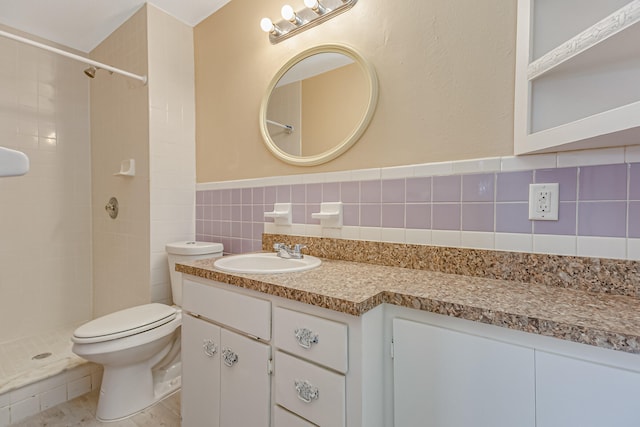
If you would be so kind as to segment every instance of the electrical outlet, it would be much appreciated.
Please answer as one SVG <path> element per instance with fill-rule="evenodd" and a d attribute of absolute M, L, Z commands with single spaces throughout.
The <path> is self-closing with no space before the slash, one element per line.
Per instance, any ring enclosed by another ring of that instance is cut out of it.
<path fill-rule="evenodd" d="M 559 202 L 559 183 L 544 183 L 542 184 L 529 184 L 529 220 L 558 220 Z"/>

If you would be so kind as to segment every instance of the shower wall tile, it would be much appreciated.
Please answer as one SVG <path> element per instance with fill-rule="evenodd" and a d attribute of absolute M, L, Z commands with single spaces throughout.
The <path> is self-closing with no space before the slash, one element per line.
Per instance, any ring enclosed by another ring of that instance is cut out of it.
<path fill-rule="evenodd" d="M 92 317 L 91 222 L 91 158 L 89 112 L 89 83 L 82 71 L 85 66 L 73 60 L 7 39 L 1 38 L 0 47 L 0 146 L 23 151 L 30 159 L 30 171 L 24 176 L 0 180 L 1 207 L 0 214 L 0 309 L 5 319 L 22 319 L 18 322 L 0 322 L 0 343 L 88 320 Z M 34 269 L 34 259 L 39 265 Z"/>
<path fill-rule="evenodd" d="M 347 175 L 348 181 L 298 184 L 292 179 L 290 189 L 293 206 L 293 226 L 273 228 L 270 220 L 261 218 L 263 211 L 272 209 L 267 203 L 255 205 L 256 197 L 252 196 L 251 215 L 243 208 L 240 220 L 271 233 L 296 234 L 355 239 L 442 245 L 573 255 L 594 250 L 595 240 L 604 239 L 603 248 L 610 248 L 615 256 L 620 256 L 620 239 L 640 239 L 640 201 L 631 198 L 640 196 L 640 192 L 634 184 L 640 177 L 640 164 L 600 165 L 596 163 L 585 166 L 493 172 L 486 172 L 431 176 L 411 176 L 418 171 L 427 171 L 428 167 L 403 168 L 407 174 L 404 178 L 401 173 L 377 174 L 381 178 L 358 181 L 354 177 L 374 178 L 374 173 Z M 534 182 L 557 182 L 560 186 L 559 221 L 532 221 L 528 219 L 528 185 Z M 323 228 L 310 215 L 320 210 L 320 200 L 343 202 L 343 229 Z M 229 227 L 223 227 L 217 240 L 229 242 L 234 239 L 252 242 L 241 246 L 259 247 L 260 234 L 233 236 Z M 275 199 L 275 190 L 288 186 L 261 187 L 262 181 L 256 180 L 257 188 L 264 189 L 264 201 Z M 198 209 L 197 229 L 205 231 L 198 238 L 210 239 L 203 217 L 207 211 Z M 615 187 L 610 194 L 594 181 L 606 180 L 606 187 Z M 236 220 L 231 210 L 220 223 Z M 552 165 L 545 154 L 545 162 L 533 162 L 533 166 Z M 199 194 L 196 200 L 207 200 L 206 194 Z M 625 251 L 627 257 L 638 251 Z M 322 176 L 315 176 L 315 181 L 323 181 Z"/>

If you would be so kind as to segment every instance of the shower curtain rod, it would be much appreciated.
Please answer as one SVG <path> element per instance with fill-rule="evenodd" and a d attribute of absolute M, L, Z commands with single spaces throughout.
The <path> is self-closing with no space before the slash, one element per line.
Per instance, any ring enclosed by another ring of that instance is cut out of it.
<path fill-rule="evenodd" d="M 147 75 L 143 76 L 131 73 L 84 57 L 53 47 L 25 38 L 0 30 L 0 36 L 4 37 L 42 49 L 61 55 L 95 67 L 109 71 L 131 78 L 141 81 L 145 86 L 147 82 Z"/>
<path fill-rule="evenodd" d="M 285 124 L 280 123 L 272 120 L 267 119 L 266 122 L 270 124 L 284 128 L 287 132 L 288 133 L 290 133 L 294 131 L 294 130 L 293 126 Z"/>

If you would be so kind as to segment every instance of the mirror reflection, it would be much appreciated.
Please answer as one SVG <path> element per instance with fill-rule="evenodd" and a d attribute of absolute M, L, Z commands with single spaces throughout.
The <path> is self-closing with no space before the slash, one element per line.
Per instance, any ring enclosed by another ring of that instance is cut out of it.
<path fill-rule="evenodd" d="M 373 113 L 377 91 L 375 73 L 358 55 L 343 47 L 333 45 L 325 48 L 317 47 L 291 60 L 278 74 L 272 83 L 263 104 L 261 114 L 261 129 L 268 148 L 278 157 L 287 162 L 295 164 L 318 164 L 330 160 L 343 152 L 356 141 L 365 129 Z"/>

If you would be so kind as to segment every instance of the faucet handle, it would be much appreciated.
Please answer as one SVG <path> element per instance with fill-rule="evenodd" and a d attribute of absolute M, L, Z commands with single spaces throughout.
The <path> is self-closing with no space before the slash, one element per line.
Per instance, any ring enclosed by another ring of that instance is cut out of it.
<path fill-rule="evenodd" d="M 295 244 L 293 249 L 294 253 L 299 254 L 301 253 L 301 250 L 307 248 L 307 246 L 302 244 Z"/>
<path fill-rule="evenodd" d="M 274 243 L 273 247 L 274 251 L 279 251 L 284 249 L 284 250 L 288 249 L 288 246 L 286 244 L 282 243 Z"/>

